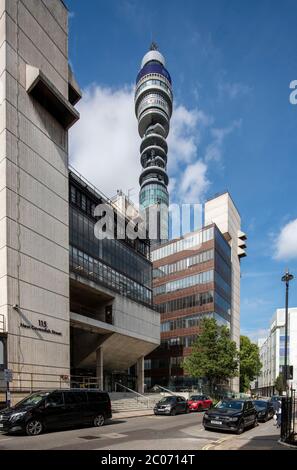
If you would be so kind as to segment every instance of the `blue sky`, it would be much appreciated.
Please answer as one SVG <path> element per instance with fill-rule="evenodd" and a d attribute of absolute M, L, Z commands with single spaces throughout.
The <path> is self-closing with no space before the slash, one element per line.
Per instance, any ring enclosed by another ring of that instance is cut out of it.
<path fill-rule="evenodd" d="M 284 304 L 284 287 L 279 279 L 287 266 L 297 275 L 297 199 L 296 195 L 297 107 L 289 103 L 289 83 L 297 77 L 296 55 L 297 33 L 296 25 L 297 7 L 296 1 L 214 0 L 207 1 L 187 0 L 183 1 L 127 0 L 66 0 L 70 13 L 69 55 L 76 77 L 84 92 L 84 98 L 80 106 L 82 120 L 71 136 L 71 161 L 104 192 L 114 193 L 120 184 L 123 190 L 137 194 L 137 178 L 139 171 L 137 124 L 133 112 L 133 85 L 142 58 L 153 37 L 164 55 L 173 80 L 175 104 L 169 148 L 171 187 L 173 197 L 191 198 L 191 202 L 201 201 L 227 188 L 240 211 L 243 229 L 248 235 L 248 257 L 242 261 L 241 329 L 254 338 L 263 334 L 275 309 Z M 297 280 L 291 283 L 290 305 L 297 306 Z M 106 170 L 106 154 L 110 160 L 113 171 Z"/>

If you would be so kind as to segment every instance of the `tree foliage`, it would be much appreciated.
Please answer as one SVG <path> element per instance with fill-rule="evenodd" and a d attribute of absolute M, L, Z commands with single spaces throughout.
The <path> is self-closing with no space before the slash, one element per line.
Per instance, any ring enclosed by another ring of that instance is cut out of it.
<path fill-rule="evenodd" d="M 277 391 L 278 391 L 279 395 L 282 395 L 284 390 L 286 389 L 284 377 L 282 373 L 280 373 L 276 379 L 274 384 Z"/>
<path fill-rule="evenodd" d="M 238 375 L 238 353 L 235 342 L 230 339 L 230 334 L 228 328 L 224 326 L 219 326 L 215 319 L 204 319 L 201 323 L 201 333 L 197 338 L 192 348 L 192 352 L 184 361 L 183 365 L 184 369 L 190 376 L 198 378 L 207 378 L 212 389 L 214 384 L 223 379 L 229 379 Z"/>
<path fill-rule="evenodd" d="M 250 382 L 254 380 L 259 374 L 261 370 L 262 366 L 260 359 L 259 349 L 257 345 L 251 342 L 247 336 L 241 336 L 240 339 L 240 392 L 246 392 L 250 387 Z"/>

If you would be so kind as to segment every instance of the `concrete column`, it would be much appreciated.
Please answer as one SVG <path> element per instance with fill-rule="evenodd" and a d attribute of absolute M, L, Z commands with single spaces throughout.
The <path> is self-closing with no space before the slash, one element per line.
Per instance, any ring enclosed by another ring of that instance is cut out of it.
<path fill-rule="evenodd" d="M 144 392 L 144 356 L 141 356 L 137 361 L 137 392 L 143 394 Z"/>
<path fill-rule="evenodd" d="M 103 377 L 103 349 L 104 348 L 100 347 L 96 350 L 96 375 L 98 383 L 98 387 L 103 390 L 104 386 Z"/>

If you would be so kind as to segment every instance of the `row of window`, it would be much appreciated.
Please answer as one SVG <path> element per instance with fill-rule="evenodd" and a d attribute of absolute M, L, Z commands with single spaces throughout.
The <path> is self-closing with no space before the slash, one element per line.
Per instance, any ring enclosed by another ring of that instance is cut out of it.
<path fill-rule="evenodd" d="M 207 229 L 203 229 L 195 234 L 171 243 L 152 251 L 152 261 L 156 261 L 160 259 L 174 254 L 182 251 L 192 249 L 214 238 L 214 228 L 212 227 Z"/>
<path fill-rule="evenodd" d="M 102 202 L 98 197 L 97 203 L 83 192 L 81 191 L 75 186 L 72 183 L 70 186 L 70 201 L 72 205 L 72 211 L 70 209 L 70 236 L 72 231 L 76 232 L 76 224 L 72 225 L 71 222 L 72 222 L 71 218 L 73 212 L 77 213 L 79 212 L 74 210 L 74 206 L 78 208 L 88 216 L 88 218 L 84 220 L 89 220 L 89 224 L 92 225 L 91 231 L 88 231 L 88 235 L 86 238 L 86 243 L 93 243 L 94 235 L 90 233 L 94 231 L 93 224 L 95 224 L 96 218 L 94 217 L 94 213 L 96 206 Z M 127 245 L 131 246 L 132 249 L 137 251 L 147 257 L 149 256 L 149 246 L 146 241 L 139 238 L 133 240 L 128 237 L 124 240 Z M 114 236 L 117 237 L 117 219 L 115 216 L 114 221 Z M 92 218 L 93 222 L 89 219 Z"/>
<path fill-rule="evenodd" d="M 223 277 L 230 282 L 231 282 L 231 261 L 227 262 L 218 252 L 216 249 L 215 260 L 215 268 L 218 273 L 222 274 Z"/>
<path fill-rule="evenodd" d="M 146 207 L 152 204 L 162 203 L 166 205 L 168 205 L 168 194 L 167 190 L 163 187 L 159 185 L 148 184 L 141 190 L 140 195 L 140 202 L 141 206 Z"/>
<path fill-rule="evenodd" d="M 86 277 L 96 282 L 102 283 L 108 287 L 117 291 L 123 295 L 140 302 L 145 303 L 150 305 L 152 300 L 152 295 L 151 290 L 142 285 L 139 284 L 96 259 L 70 245 L 70 268 L 72 272 Z"/>
<path fill-rule="evenodd" d="M 192 347 L 197 338 L 197 335 L 188 335 L 190 336 L 185 336 L 170 338 L 161 340 L 161 346 L 167 349 L 168 348 L 175 346 Z"/>
<path fill-rule="evenodd" d="M 177 329 L 181 329 L 199 326 L 201 323 L 202 317 L 203 319 L 202 314 L 197 314 L 193 315 L 175 319 L 167 321 L 163 323 L 161 323 L 161 332 L 165 332 L 172 331 Z"/>
<path fill-rule="evenodd" d="M 175 291 L 182 289 L 188 288 L 196 285 L 208 283 L 213 282 L 214 278 L 214 270 L 209 270 L 179 279 L 172 281 L 166 283 L 154 288 L 153 290 L 154 296 Z"/>
<path fill-rule="evenodd" d="M 165 99 L 164 100 L 160 94 L 152 93 L 148 93 L 150 94 L 145 95 L 141 101 L 139 106 L 137 110 L 138 114 L 138 119 L 144 110 L 149 107 L 156 107 L 154 106 L 160 107 L 165 111 L 168 116 L 169 116 L 170 112 L 168 104 Z"/>
<path fill-rule="evenodd" d="M 221 250 L 227 258 L 228 259 L 230 259 L 231 253 L 231 248 L 229 244 L 220 231 L 216 228 L 215 233 L 215 240 Z"/>
<path fill-rule="evenodd" d="M 151 79 L 147 80 L 139 86 L 137 87 L 135 98 L 136 100 L 142 90 L 148 87 L 156 85 L 157 86 L 159 86 L 165 90 L 171 97 L 172 99 L 172 92 L 170 88 L 163 80 L 153 79 Z"/>
<path fill-rule="evenodd" d="M 159 278 L 177 272 L 184 270 L 192 266 L 212 260 L 214 256 L 214 249 L 208 250 L 187 258 L 185 258 L 174 263 L 169 264 L 161 266 L 158 268 L 153 270 L 153 278 Z"/>
<path fill-rule="evenodd" d="M 154 78 L 160 79 L 160 78 L 164 80 L 165 79 L 168 83 L 171 86 L 170 82 L 166 76 L 162 74 L 156 73 L 147 73 L 143 76 L 145 76 L 145 81 L 149 78 L 155 79 Z"/>
<path fill-rule="evenodd" d="M 155 171 L 151 171 L 151 172 L 145 174 L 145 176 L 142 176 L 141 174 L 141 184 L 148 180 L 153 179 L 164 183 L 165 182 L 165 178 L 167 178 L 166 173 L 160 173 Z M 168 200 L 167 203 L 168 205 Z"/>
<path fill-rule="evenodd" d="M 96 221 L 79 211 L 74 207 L 70 207 L 70 217 L 69 221 L 70 239 L 71 244 L 81 249 L 95 258 L 100 259 L 105 263 L 110 265 L 117 270 L 129 276 L 137 282 L 151 288 L 151 265 L 148 259 L 136 252 L 137 251 L 120 240 L 114 239 L 104 239 L 100 240 L 95 236 L 94 229 Z M 144 246 L 141 240 L 136 239 L 134 244 Z"/>
<path fill-rule="evenodd" d="M 175 319 L 171 320 L 161 323 L 161 332 L 165 332 L 172 331 L 178 329 L 182 329 L 194 327 L 198 327 L 201 325 L 201 321 L 206 318 L 215 318 L 219 325 L 229 325 L 229 321 L 224 318 L 220 315 L 214 312 L 208 312 L 206 313 L 198 313 L 193 315 Z"/>
<path fill-rule="evenodd" d="M 229 315 L 231 315 L 231 303 L 226 300 L 220 295 L 216 292 L 215 293 L 215 302 L 216 306 L 220 307 L 221 309 Z"/>
<path fill-rule="evenodd" d="M 229 298 L 231 295 L 231 282 L 227 283 L 215 270 L 215 282 L 228 296 Z"/>
<path fill-rule="evenodd" d="M 204 292 L 172 300 L 157 305 L 157 310 L 161 313 L 168 313 L 173 311 L 182 310 L 193 307 L 200 306 L 213 302 L 214 298 L 213 297 L 213 291 L 207 291 L 209 292 Z"/>
<path fill-rule="evenodd" d="M 74 185 L 70 185 L 70 201 L 73 205 L 74 204 L 80 208 L 83 212 L 85 212 L 91 216 L 94 217 L 94 212 L 96 205 L 97 204 L 83 193 L 77 189 Z"/>

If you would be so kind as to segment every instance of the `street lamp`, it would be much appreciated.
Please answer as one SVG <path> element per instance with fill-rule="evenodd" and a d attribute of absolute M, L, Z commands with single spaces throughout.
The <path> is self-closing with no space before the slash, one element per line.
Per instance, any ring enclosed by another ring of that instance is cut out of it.
<path fill-rule="evenodd" d="M 281 280 L 286 283 L 286 287 L 285 306 L 285 348 L 284 369 L 284 378 L 286 389 L 286 395 L 288 395 L 288 364 L 288 310 L 289 288 L 289 282 L 294 279 L 294 276 L 287 271 Z"/>

